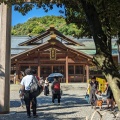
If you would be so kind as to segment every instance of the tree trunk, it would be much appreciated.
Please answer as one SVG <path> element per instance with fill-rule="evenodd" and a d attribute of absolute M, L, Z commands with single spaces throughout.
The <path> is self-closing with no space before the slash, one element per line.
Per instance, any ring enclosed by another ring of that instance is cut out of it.
<path fill-rule="evenodd" d="M 96 53 L 93 59 L 93 62 L 102 70 L 103 74 L 107 80 L 113 92 L 113 94 L 119 109 L 120 111 L 120 76 L 118 72 L 118 70 L 113 61 L 112 57 L 111 48 L 111 44 L 110 44 L 111 42 L 109 38 L 111 37 L 106 36 L 102 29 L 102 27 L 101 23 L 99 19 L 99 17 L 95 8 L 94 5 L 93 5 L 86 1 L 88 0 L 81 0 L 81 2 L 83 9 L 85 13 L 91 29 L 93 36 L 96 48 Z"/>

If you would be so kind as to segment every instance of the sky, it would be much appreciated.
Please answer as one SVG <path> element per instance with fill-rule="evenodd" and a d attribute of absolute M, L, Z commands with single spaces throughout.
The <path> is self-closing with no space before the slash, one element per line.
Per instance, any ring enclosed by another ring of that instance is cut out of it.
<path fill-rule="evenodd" d="M 43 9 L 39 9 L 33 8 L 34 9 L 30 11 L 24 16 L 20 13 L 18 11 L 14 11 L 14 7 L 12 7 L 12 26 L 17 25 L 15 24 L 27 22 L 27 20 L 33 17 L 42 17 L 47 15 L 51 15 L 60 16 L 60 15 L 64 16 L 64 14 L 59 13 L 59 9 L 60 11 L 61 9 L 56 7 L 55 5 L 54 8 L 54 9 L 47 12 L 48 13 L 44 12 L 44 10 Z M 63 8 L 62 9 L 63 11 Z"/>

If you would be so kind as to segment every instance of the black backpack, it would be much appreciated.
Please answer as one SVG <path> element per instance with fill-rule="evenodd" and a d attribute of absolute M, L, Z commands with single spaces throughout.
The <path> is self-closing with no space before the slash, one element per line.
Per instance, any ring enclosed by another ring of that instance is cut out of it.
<path fill-rule="evenodd" d="M 37 97 L 39 95 L 41 95 L 39 94 L 43 91 L 43 87 L 40 85 L 39 87 L 38 82 L 35 76 L 34 75 L 30 84 L 29 83 L 30 89 L 30 93 L 31 93 L 33 97 Z"/>

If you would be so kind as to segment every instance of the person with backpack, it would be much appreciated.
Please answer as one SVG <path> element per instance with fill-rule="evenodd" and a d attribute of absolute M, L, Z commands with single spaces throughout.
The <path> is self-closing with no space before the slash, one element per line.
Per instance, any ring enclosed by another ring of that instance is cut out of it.
<path fill-rule="evenodd" d="M 54 104 L 54 101 L 57 97 L 58 101 L 58 104 L 60 104 L 61 93 L 60 92 L 60 83 L 58 79 L 58 77 L 55 77 L 53 82 L 52 83 L 51 87 L 52 93 L 52 101 Z"/>
<path fill-rule="evenodd" d="M 40 80 L 40 79 L 37 74 L 37 70 L 36 69 L 32 69 L 32 73 L 36 78 L 39 82 Z"/>
<path fill-rule="evenodd" d="M 31 100 L 32 102 L 33 111 L 32 109 L 33 112 L 33 117 L 35 118 L 39 116 L 36 114 L 36 110 L 37 104 L 36 106 L 37 101 L 36 103 L 36 97 L 32 95 L 33 94 L 29 91 L 31 90 L 30 84 L 34 82 L 32 82 L 34 78 L 34 76 L 31 69 L 29 68 L 25 70 L 25 72 L 26 76 L 24 76 L 21 82 L 22 87 L 21 88 L 23 92 L 24 90 L 24 93 L 21 93 L 24 95 L 24 99 L 26 107 L 28 119 L 29 118 L 31 117 L 30 104 Z"/>

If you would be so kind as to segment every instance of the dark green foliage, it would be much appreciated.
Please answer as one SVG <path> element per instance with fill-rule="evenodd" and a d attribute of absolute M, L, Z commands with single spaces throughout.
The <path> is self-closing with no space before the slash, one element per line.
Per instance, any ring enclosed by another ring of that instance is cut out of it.
<path fill-rule="evenodd" d="M 73 36 L 78 38 L 83 36 L 84 35 L 85 37 L 84 31 L 85 31 L 82 27 L 80 28 L 77 27 L 74 23 L 66 24 L 66 22 L 64 18 L 60 16 L 47 16 L 43 17 L 37 17 L 31 18 L 26 22 L 22 24 L 18 24 L 12 27 L 12 35 L 32 35 L 34 36 L 46 31 L 48 28 L 49 30 L 50 25 L 54 25 L 55 28 L 59 31 L 65 35 L 68 35 Z"/>

